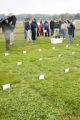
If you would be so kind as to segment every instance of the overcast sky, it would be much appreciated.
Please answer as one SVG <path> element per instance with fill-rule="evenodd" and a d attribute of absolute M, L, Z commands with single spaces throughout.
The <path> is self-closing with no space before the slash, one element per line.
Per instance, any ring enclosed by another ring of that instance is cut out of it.
<path fill-rule="evenodd" d="M 69 13 L 80 13 L 80 0 L 0 0 L 0 14 L 1 14 L 5 13 L 4 14 L 12 13 L 16 14 L 27 13 L 35 14 L 33 13 L 48 14 L 54 14 Z"/>

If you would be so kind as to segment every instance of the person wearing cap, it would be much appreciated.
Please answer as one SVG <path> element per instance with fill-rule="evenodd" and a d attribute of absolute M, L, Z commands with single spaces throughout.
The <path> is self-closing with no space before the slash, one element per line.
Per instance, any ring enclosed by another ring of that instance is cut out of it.
<path fill-rule="evenodd" d="M 3 22 L 2 27 L 2 31 L 4 35 L 6 42 L 6 50 L 9 51 L 10 49 L 9 50 L 10 42 L 10 36 L 12 32 L 13 28 L 12 28 L 11 24 L 8 23 L 8 19 L 7 19 Z"/>

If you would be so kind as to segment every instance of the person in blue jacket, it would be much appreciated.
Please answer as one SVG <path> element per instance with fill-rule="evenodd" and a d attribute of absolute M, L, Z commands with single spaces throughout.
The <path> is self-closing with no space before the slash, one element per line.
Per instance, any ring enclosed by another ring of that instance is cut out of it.
<path fill-rule="evenodd" d="M 44 24 L 45 36 L 47 36 L 47 33 L 49 38 L 49 24 L 47 20 L 44 22 Z"/>
<path fill-rule="evenodd" d="M 32 36 L 32 40 L 36 40 L 36 21 L 37 20 L 33 19 L 31 25 Z"/>
<path fill-rule="evenodd" d="M 73 42 L 73 38 L 74 30 L 75 29 L 73 24 L 68 20 L 67 20 L 69 24 L 68 31 L 69 36 L 70 40 L 70 44 L 74 43 Z"/>

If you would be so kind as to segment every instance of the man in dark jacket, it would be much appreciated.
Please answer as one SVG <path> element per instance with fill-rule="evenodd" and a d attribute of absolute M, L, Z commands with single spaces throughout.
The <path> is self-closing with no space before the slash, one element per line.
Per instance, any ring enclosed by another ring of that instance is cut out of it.
<path fill-rule="evenodd" d="M 32 40 L 36 40 L 36 24 L 35 19 L 33 19 L 31 25 L 32 36 Z"/>
<path fill-rule="evenodd" d="M 74 28 L 73 24 L 69 21 L 67 22 L 70 24 L 68 28 L 68 32 L 70 40 L 70 44 L 74 43 L 73 42 L 73 38 Z"/>
<path fill-rule="evenodd" d="M 51 35 L 52 37 L 54 33 L 54 20 L 51 20 L 50 23 Z"/>
<path fill-rule="evenodd" d="M 40 35 L 44 36 L 42 35 L 44 35 L 43 30 L 44 25 L 43 25 L 42 21 L 40 21 L 41 27 L 41 31 Z"/>
<path fill-rule="evenodd" d="M 46 37 L 48 32 L 48 38 L 49 36 L 49 24 L 47 20 L 44 22 L 44 25 L 45 35 Z"/>

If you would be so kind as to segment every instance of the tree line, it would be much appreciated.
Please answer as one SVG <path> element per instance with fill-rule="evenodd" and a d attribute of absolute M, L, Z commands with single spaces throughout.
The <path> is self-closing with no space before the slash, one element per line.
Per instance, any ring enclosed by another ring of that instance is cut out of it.
<path fill-rule="evenodd" d="M 64 19 L 80 19 L 80 13 L 74 14 L 64 13 L 66 14 L 59 14 L 61 15 L 56 14 L 52 15 L 46 14 L 22 14 L 16 15 L 17 20 L 19 21 L 23 21 L 25 17 L 26 18 L 27 17 L 31 19 L 31 21 L 34 17 L 35 18 L 38 20 L 45 20 L 47 17 L 48 20 L 53 19 L 61 19 L 59 18 Z M 5 14 L 0 14 L 0 18 L 5 16 Z"/>

